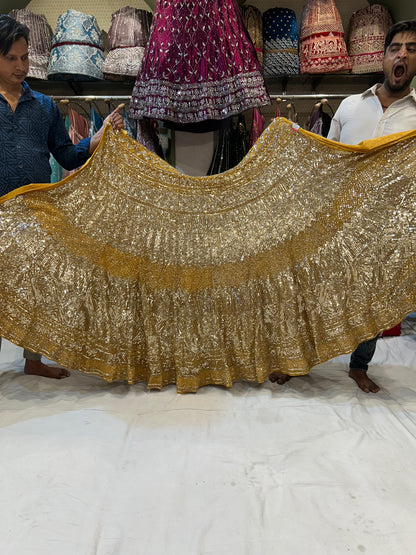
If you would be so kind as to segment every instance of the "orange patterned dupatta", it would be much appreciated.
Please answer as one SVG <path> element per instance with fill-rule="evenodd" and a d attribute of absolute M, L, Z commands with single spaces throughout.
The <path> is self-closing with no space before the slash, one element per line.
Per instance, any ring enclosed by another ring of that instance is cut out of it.
<path fill-rule="evenodd" d="M 289 121 L 278 117 L 264 132 L 240 165 L 217 176 L 186 177 L 122 132 L 114 132 L 108 126 L 96 153 L 81 169 L 57 184 L 29 185 L 3 197 L 0 206 L 0 335 L 15 343 L 42 354 L 69 368 L 100 376 L 106 380 L 145 381 L 151 389 L 175 383 L 179 392 L 195 391 L 206 383 L 230 386 L 238 378 L 260 383 L 275 369 L 295 376 L 307 373 L 314 365 L 354 349 L 358 343 L 397 323 L 407 313 L 416 308 L 415 258 L 416 254 L 416 131 L 393 135 L 349 147 L 301 130 L 295 131 Z"/>

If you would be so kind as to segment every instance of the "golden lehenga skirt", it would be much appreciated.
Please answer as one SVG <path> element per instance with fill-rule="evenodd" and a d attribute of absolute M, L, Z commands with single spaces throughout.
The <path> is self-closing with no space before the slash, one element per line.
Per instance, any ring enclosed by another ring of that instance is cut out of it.
<path fill-rule="evenodd" d="M 352 148 L 294 128 L 283 117 L 272 122 L 242 162 L 228 172 L 208 177 L 190 177 L 182 174 L 129 137 L 108 127 L 94 156 L 78 171 L 57 184 L 28 185 L 0 199 L 0 335 L 64 366 L 109 380 L 144 381 L 152 389 L 175 383 L 179 392 L 193 392 L 206 383 L 230 386 L 238 379 L 261 383 L 276 369 L 291 375 L 304 375 L 314 366 L 339 354 L 350 352 L 362 341 L 393 325 L 416 307 L 415 267 L 416 245 L 416 131 L 370 140 Z"/>

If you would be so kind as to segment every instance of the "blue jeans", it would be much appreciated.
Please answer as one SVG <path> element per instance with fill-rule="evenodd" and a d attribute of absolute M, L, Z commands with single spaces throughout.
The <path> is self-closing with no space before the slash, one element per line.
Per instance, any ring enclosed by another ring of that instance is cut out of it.
<path fill-rule="evenodd" d="M 375 338 L 362 342 L 351 355 L 349 367 L 354 368 L 360 369 L 366 371 L 368 370 L 368 365 L 372 359 L 376 348 L 376 343 L 378 338 L 378 334 Z"/>

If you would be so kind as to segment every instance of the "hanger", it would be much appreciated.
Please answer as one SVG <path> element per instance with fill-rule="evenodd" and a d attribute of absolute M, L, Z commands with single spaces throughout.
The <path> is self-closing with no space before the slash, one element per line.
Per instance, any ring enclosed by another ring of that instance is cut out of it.
<path fill-rule="evenodd" d="M 91 110 L 94 109 L 100 117 L 102 117 L 98 106 L 94 99 L 92 98 L 85 98 L 85 101 L 88 106 L 89 106 L 90 116 L 91 118 Z"/>
<path fill-rule="evenodd" d="M 288 114 L 287 115 L 287 119 L 288 119 L 294 123 L 297 123 L 297 114 L 293 101 L 286 105 Z"/>
<path fill-rule="evenodd" d="M 103 100 L 105 104 L 107 104 L 108 109 L 108 113 L 105 115 L 109 115 L 112 111 L 112 109 L 111 100 L 108 98 L 104 98 Z"/>
<path fill-rule="evenodd" d="M 321 100 L 317 100 L 319 101 L 315 102 L 307 118 L 306 122 L 306 126 L 309 130 L 312 118 L 314 117 L 316 113 L 322 109 L 322 102 Z"/>
<path fill-rule="evenodd" d="M 281 114 L 280 105 L 282 101 L 283 100 L 279 97 L 277 98 L 276 99 L 276 110 L 275 117 L 281 117 Z"/>
<path fill-rule="evenodd" d="M 333 117 L 334 113 L 334 111 L 333 109 L 326 98 L 321 99 L 322 107 L 328 107 L 331 113 L 331 117 Z"/>
<path fill-rule="evenodd" d="M 90 113 L 86 110 L 84 106 L 78 102 L 76 102 L 73 100 L 66 99 L 62 99 L 61 98 L 60 103 L 66 105 L 67 107 L 71 107 L 68 105 L 73 104 L 75 104 L 83 113 L 88 120 L 90 119 Z"/>

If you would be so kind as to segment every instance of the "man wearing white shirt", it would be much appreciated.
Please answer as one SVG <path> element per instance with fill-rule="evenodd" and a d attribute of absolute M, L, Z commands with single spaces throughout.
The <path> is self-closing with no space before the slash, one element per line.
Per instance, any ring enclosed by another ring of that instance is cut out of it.
<path fill-rule="evenodd" d="M 416 20 L 404 22 L 400 22 L 392 26 L 386 35 L 383 64 L 384 80 L 382 84 L 378 84 L 359 95 L 353 95 L 342 101 L 332 120 L 328 135 L 329 139 L 349 144 L 357 144 L 361 141 L 394 133 L 416 129 L 416 92 L 410 85 L 416 73 Z M 351 356 L 349 368 L 349 375 L 364 392 L 379 392 L 379 386 L 367 376 L 368 365 L 375 352 L 377 337 L 360 344 Z"/>
<path fill-rule="evenodd" d="M 384 80 L 382 84 L 377 84 L 361 94 L 352 95 L 342 101 L 332 120 L 327 138 L 346 144 L 357 144 L 365 140 L 394 133 L 416 129 L 416 92 L 410 85 L 416 73 L 416 20 L 397 23 L 390 28 L 385 39 L 383 64 Z M 377 337 L 361 343 L 351 355 L 349 375 L 364 392 L 379 392 L 379 386 L 367 376 L 368 365 L 375 352 Z M 280 372 L 273 372 L 269 377 L 270 381 L 282 384 L 291 377 Z"/>
<path fill-rule="evenodd" d="M 384 83 L 375 85 L 363 93 L 350 96 L 343 100 L 331 121 L 331 126 L 327 138 L 347 144 L 357 144 L 362 141 L 416 128 L 416 92 L 412 87 L 404 97 L 395 100 L 384 97 Z M 386 105 L 382 105 L 381 96 Z"/>

